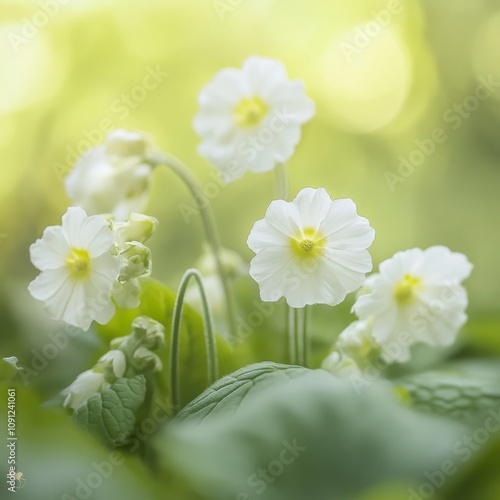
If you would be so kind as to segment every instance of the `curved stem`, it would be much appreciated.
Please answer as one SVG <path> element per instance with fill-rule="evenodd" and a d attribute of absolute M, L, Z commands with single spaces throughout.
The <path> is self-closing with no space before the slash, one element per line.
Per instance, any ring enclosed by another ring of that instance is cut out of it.
<path fill-rule="evenodd" d="M 223 290 L 227 310 L 230 336 L 236 339 L 236 321 L 234 300 L 230 290 L 228 275 L 222 263 L 220 255 L 221 245 L 219 236 L 210 206 L 196 178 L 186 165 L 172 155 L 162 154 L 159 158 L 152 160 L 152 164 L 161 164 L 166 166 L 176 173 L 189 189 L 197 205 L 205 231 L 207 241 L 213 254 Z"/>
<path fill-rule="evenodd" d="M 208 381 L 209 385 L 216 381 L 218 374 L 218 366 L 217 353 L 215 339 L 212 327 L 212 318 L 201 275 L 196 269 L 188 269 L 183 276 L 181 280 L 173 311 L 170 353 L 170 390 L 172 407 L 174 412 L 178 411 L 180 407 L 179 359 L 180 345 L 180 336 L 185 293 L 187 289 L 190 279 L 194 278 L 198 286 L 201 298 L 203 308 L 204 330 L 207 358 L 207 365 Z"/>

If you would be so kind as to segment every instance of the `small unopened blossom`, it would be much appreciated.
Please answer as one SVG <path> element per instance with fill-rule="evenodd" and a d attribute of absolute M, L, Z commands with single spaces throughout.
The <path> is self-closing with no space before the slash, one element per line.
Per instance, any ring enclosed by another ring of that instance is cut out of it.
<path fill-rule="evenodd" d="M 299 80 L 289 80 L 285 66 L 277 60 L 254 56 L 247 59 L 241 69 L 230 68 L 222 69 L 201 92 L 199 98 L 200 110 L 194 121 L 194 128 L 202 139 L 198 152 L 222 172 L 227 181 L 237 179 L 249 171 L 264 172 L 274 168 L 276 164 L 286 162 L 292 155 L 301 137 L 301 126 L 313 116 L 315 111 L 314 104 L 305 94 L 304 84 Z"/>
<path fill-rule="evenodd" d="M 93 320 L 101 324 L 108 323 L 115 311 L 111 298 L 111 290 L 120 270 L 120 259 L 114 253 L 114 238 L 108 222 L 100 216 L 88 216 L 81 207 L 72 207 L 62 216 L 62 226 L 51 226 L 46 228 L 41 238 L 31 245 L 30 254 L 32 263 L 41 273 L 27 288 L 34 298 L 44 303 L 45 308 L 52 319 L 61 320 L 70 325 L 88 330 Z"/>
<path fill-rule="evenodd" d="M 350 199 L 332 200 L 325 189 L 304 188 L 292 202 L 277 200 L 271 202 L 264 219 L 256 221 L 246 243 L 256 254 L 251 262 L 250 274 L 260 287 L 260 294 L 263 301 L 275 301 L 284 296 L 290 307 L 299 308 L 309 304 L 323 304 L 336 305 L 343 301 L 348 293 L 353 292 L 361 286 L 367 273 L 372 269 L 372 259 L 367 249 L 373 242 L 375 233 L 368 220 L 358 215 L 355 203 Z"/>
<path fill-rule="evenodd" d="M 147 201 L 150 188 L 152 169 L 149 161 L 156 153 L 156 148 L 149 137 L 142 133 L 122 130 L 115 130 L 107 135 L 104 144 L 94 147 L 82 156 L 65 180 L 66 191 L 74 205 L 84 208 L 90 215 L 108 213 L 113 214 L 117 220 L 125 220 L 131 212 L 138 212 L 143 209 Z"/>
<path fill-rule="evenodd" d="M 321 368 L 326 371 L 336 376 L 343 378 L 348 378 L 352 376 L 357 376 L 361 375 L 361 371 L 358 365 L 355 360 L 336 351 L 333 351 L 323 362 Z"/>
<path fill-rule="evenodd" d="M 456 339 L 459 330 L 467 318 L 465 311 L 468 303 L 467 292 L 461 284 L 471 273 L 473 267 L 464 254 L 453 252 L 445 246 L 436 246 L 423 250 L 417 248 L 397 253 L 391 258 L 380 264 L 379 272 L 370 278 L 369 292 L 360 296 L 352 308 L 361 320 L 373 318 L 372 335 L 382 348 L 382 356 L 385 360 L 403 362 L 410 359 L 410 348 L 413 344 L 422 343 L 434 346 L 450 346 Z"/>
<path fill-rule="evenodd" d="M 366 359 L 374 352 L 378 351 L 379 346 L 372 335 L 373 322 L 373 318 L 369 318 L 368 320 L 362 321 L 354 321 L 342 331 L 336 343 L 336 347 L 342 350 L 347 355 L 355 359 Z"/>
<path fill-rule="evenodd" d="M 159 224 L 156 218 L 138 213 L 132 212 L 125 221 L 113 223 L 113 230 L 115 235 L 116 243 L 120 246 L 133 241 L 144 243 L 154 234 Z"/>
<path fill-rule="evenodd" d="M 70 386 L 66 388 L 63 392 L 66 396 L 63 406 L 71 408 L 75 411 L 79 409 L 93 395 L 101 392 L 105 389 L 110 387 L 110 383 L 106 381 L 104 373 L 91 369 L 80 374 Z"/>
<path fill-rule="evenodd" d="M 98 362 L 97 365 L 104 368 L 111 367 L 113 372 L 114 377 L 119 378 L 123 377 L 125 373 L 127 366 L 126 358 L 124 353 L 120 350 L 110 350 L 101 357 Z"/>

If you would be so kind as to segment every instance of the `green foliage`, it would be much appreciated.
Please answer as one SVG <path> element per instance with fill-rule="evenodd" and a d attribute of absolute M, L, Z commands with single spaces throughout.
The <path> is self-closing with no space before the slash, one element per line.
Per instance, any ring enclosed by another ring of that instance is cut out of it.
<path fill-rule="evenodd" d="M 348 382 L 335 378 L 325 371 L 266 364 L 251 366 L 232 375 L 234 391 L 229 380 L 214 385 L 183 412 L 183 420 L 167 427 L 156 444 L 163 468 L 171 465 L 206 498 L 249 500 L 256 497 L 273 500 L 302 500 L 308 498 L 316 500 L 349 499 L 381 483 L 401 482 L 417 484 L 426 470 L 437 468 L 450 451 L 462 429 L 459 425 L 419 413 L 400 404 L 389 387 L 376 384 L 359 396 Z M 233 411 L 219 412 L 217 402 Z M 246 390 L 247 380 L 253 381 L 251 390 Z"/>
<path fill-rule="evenodd" d="M 118 309 L 113 319 L 106 325 L 97 327 L 98 334 L 107 341 L 130 333 L 132 323 L 135 318 L 141 315 L 148 316 L 164 325 L 165 331 L 166 349 L 159 354 L 162 359 L 164 369 L 157 377 L 158 384 L 166 394 L 168 390 L 170 342 L 173 310 L 176 297 L 175 293 L 157 281 L 147 279 L 141 282 L 140 306 L 132 310 L 124 310 Z M 182 405 L 186 404 L 198 395 L 208 386 L 205 344 L 203 332 L 203 318 L 193 309 L 187 305 L 184 305 L 181 335 L 180 362 L 181 397 Z M 219 371 L 222 376 L 238 368 L 238 361 L 233 354 L 232 349 L 224 339 L 216 337 L 219 360 Z"/>
<path fill-rule="evenodd" d="M 415 407 L 428 412 L 439 414 L 473 423 L 479 419 L 490 409 L 498 409 L 500 405 L 500 367 L 497 363 L 482 361 L 457 362 L 442 366 L 442 368 L 413 375 L 404 378 L 399 381 L 404 388 L 410 393 Z"/>
<path fill-rule="evenodd" d="M 132 433 L 136 424 L 137 413 L 145 398 L 146 392 L 146 381 L 143 374 L 130 379 L 120 378 L 107 389 L 90 397 L 85 404 L 75 412 L 74 417 L 77 423 L 98 434 L 113 446 L 119 446 L 124 444 Z"/>

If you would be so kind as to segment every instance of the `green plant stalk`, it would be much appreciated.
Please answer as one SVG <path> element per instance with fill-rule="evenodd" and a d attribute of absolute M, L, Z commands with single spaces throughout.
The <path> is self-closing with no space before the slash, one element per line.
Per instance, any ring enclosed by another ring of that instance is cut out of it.
<path fill-rule="evenodd" d="M 164 165 L 170 168 L 183 181 L 190 191 L 197 205 L 204 228 L 206 239 L 213 254 L 223 290 L 226 305 L 230 337 L 236 338 L 236 310 L 232 293 L 230 287 L 228 274 L 224 268 L 220 257 L 221 246 L 220 239 L 212 212 L 204 194 L 196 178 L 185 164 L 178 159 L 171 155 L 163 154 L 158 158 L 150 160 L 153 165 Z"/>
<path fill-rule="evenodd" d="M 182 317 L 185 295 L 190 279 L 194 278 L 198 286 L 200 294 L 203 310 L 204 333 L 207 359 L 207 372 L 209 385 L 215 382 L 218 376 L 218 363 L 217 352 L 214 334 L 212 326 L 212 317 L 201 275 L 196 269 L 188 269 L 183 276 L 180 283 L 174 307 L 172 325 L 170 352 L 170 391 L 172 408 L 175 414 L 179 411 L 180 407 L 179 355 L 180 351 L 180 340 Z"/>

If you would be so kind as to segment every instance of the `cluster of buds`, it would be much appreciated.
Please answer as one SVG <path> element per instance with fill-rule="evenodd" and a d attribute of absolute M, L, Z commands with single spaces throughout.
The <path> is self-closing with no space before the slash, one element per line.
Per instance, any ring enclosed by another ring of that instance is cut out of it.
<path fill-rule="evenodd" d="M 148 372 L 160 372 L 163 367 L 161 360 L 155 352 L 163 348 L 165 343 L 164 329 L 163 325 L 145 316 L 138 316 L 132 324 L 132 331 L 129 335 L 113 339 L 110 345 L 111 349 L 100 358 L 93 368 L 80 374 L 70 386 L 63 390 L 63 394 L 66 396 L 63 405 L 76 411 L 94 394 L 99 393 L 108 388 L 118 379 L 124 377 L 130 378 Z"/>

